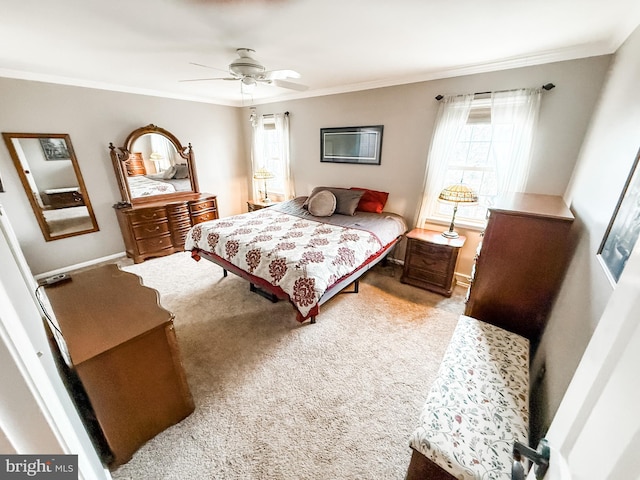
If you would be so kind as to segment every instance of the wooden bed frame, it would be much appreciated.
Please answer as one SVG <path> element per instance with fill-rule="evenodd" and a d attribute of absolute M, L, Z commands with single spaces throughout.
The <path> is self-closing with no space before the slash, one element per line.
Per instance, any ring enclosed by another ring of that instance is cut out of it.
<path fill-rule="evenodd" d="M 388 255 L 396 244 L 401 240 L 402 236 L 398 236 L 395 240 L 389 243 L 374 256 L 369 258 L 367 262 L 359 266 L 356 270 L 340 279 L 327 289 L 320 299 L 316 307 L 312 310 L 309 318 L 311 324 L 316 323 L 316 317 L 319 312 L 319 306 L 325 303 L 330 299 L 339 293 L 358 293 L 359 287 L 359 278 L 381 261 L 386 261 Z M 289 295 L 279 287 L 271 284 L 265 280 L 249 273 L 234 265 L 222 258 L 210 252 L 198 249 L 193 249 L 192 255 L 195 259 L 204 258 L 222 267 L 224 277 L 230 272 L 249 281 L 251 291 L 257 293 L 274 302 L 281 300 L 289 300 Z M 354 290 L 342 292 L 347 286 L 354 283 Z M 299 312 L 296 310 L 297 317 L 300 322 L 304 321 Z"/>

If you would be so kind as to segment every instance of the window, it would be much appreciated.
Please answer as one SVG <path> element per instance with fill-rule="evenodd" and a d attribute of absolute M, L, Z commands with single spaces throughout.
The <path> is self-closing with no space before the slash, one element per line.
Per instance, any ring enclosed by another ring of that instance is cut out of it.
<path fill-rule="evenodd" d="M 274 117 L 264 118 L 263 128 L 262 145 L 262 163 L 261 167 L 266 169 L 274 175 L 273 179 L 269 181 L 269 192 L 276 194 L 283 195 L 285 190 L 284 185 L 284 180 L 285 176 L 284 167 L 282 160 L 282 147 L 279 136 L 277 134 Z"/>
<path fill-rule="evenodd" d="M 428 161 L 423 198 L 417 225 L 423 225 L 425 221 L 450 221 L 453 211 L 453 205 L 437 201 L 438 194 L 446 186 L 463 182 L 475 190 L 479 198 L 477 205 L 459 207 L 456 217 L 457 223 L 472 226 L 483 226 L 487 210 L 500 194 L 524 190 L 529 169 L 529 157 L 539 102 L 539 89 L 492 93 L 491 98 L 477 98 L 472 95 L 445 98 L 440 106 Z"/>
<path fill-rule="evenodd" d="M 284 114 L 260 115 L 252 114 L 253 137 L 252 146 L 252 172 L 263 169 L 273 174 L 273 178 L 268 180 L 267 187 L 270 199 L 287 200 L 294 196 L 290 172 L 289 157 L 289 122 L 288 113 Z M 264 181 L 253 180 L 253 199 L 259 199 L 264 197 Z"/>

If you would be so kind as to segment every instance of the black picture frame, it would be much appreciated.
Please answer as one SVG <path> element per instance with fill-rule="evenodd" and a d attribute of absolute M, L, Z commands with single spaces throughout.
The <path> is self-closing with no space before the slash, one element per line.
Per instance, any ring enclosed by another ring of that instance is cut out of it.
<path fill-rule="evenodd" d="M 321 128 L 320 132 L 321 150 L 321 162 L 358 164 L 369 165 L 381 165 L 381 154 L 383 130 L 383 125 L 375 125 L 373 126 L 339 127 L 331 128 Z"/>
<path fill-rule="evenodd" d="M 45 159 L 48 161 L 59 160 L 72 160 L 66 142 L 64 138 L 38 138 L 43 151 Z"/>
<path fill-rule="evenodd" d="M 638 166 L 640 159 L 640 150 L 634 162 L 611 220 L 606 231 L 598 251 L 598 257 L 605 270 L 610 281 L 614 284 L 618 282 L 627 261 L 640 235 L 640 170 Z"/>

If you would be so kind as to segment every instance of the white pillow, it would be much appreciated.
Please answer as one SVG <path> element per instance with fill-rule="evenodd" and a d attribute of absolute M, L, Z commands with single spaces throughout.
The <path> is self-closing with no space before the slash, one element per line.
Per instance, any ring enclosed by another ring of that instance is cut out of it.
<path fill-rule="evenodd" d="M 307 207 L 312 216 L 325 217 L 331 216 L 334 212 L 336 207 L 336 198 L 334 194 L 327 190 L 323 190 L 313 195 L 309 200 Z"/>
<path fill-rule="evenodd" d="M 176 173 L 177 169 L 176 165 L 173 165 L 163 172 L 163 178 L 166 179 L 172 179 Z"/>

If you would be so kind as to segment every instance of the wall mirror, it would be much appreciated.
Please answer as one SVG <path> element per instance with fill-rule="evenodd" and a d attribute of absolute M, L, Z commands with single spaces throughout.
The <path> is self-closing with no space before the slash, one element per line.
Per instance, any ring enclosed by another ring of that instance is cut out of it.
<path fill-rule="evenodd" d="M 183 147 L 178 139 L 168 131 L 151 124 L 135 130 L 126 139 L 123 147 L 116 148 L 112 142 L 109 146 L 111 157 L 122 196 L 122 202 L 129 204 L 136 204 L 182 198 L 199 192 L 192 146 Z"/>
<path fill-rule="evenodd" d="M 2 133 L 3 137 L 16 168 L 28 198 L 46 241 L 50 241 L 77 235 L 98 231 L 98 226 L 75 154 L 68 134 Z"/>

